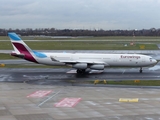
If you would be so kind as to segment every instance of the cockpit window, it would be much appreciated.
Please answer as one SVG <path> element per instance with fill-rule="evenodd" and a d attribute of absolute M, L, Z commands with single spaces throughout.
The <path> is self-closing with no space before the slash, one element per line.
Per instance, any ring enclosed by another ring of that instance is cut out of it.
<path fill-rule="evenodd" d="M 149 58 L 152 63 L 153 58 Z"/>

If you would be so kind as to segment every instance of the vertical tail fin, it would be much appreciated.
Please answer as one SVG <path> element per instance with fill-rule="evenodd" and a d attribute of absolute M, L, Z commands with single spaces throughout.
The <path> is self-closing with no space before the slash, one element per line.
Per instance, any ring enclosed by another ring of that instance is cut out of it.
<path fill-rule="evenodd" d="M 22 54 L 26 52 L 32 52 L 32 51 L 22 40 L 16 33 L 8 33 L 8 35 L 11 41 L 13 47 L 16 53 Z"/>
<path fill-rule="evenodd" d="M 14 52 L 10 54 L 17 57 L 22 57 L 23 55 L 24 59 L 34 62 L 38 63 L 37 62 L 33 55 L 34 55 L 33 52 L 23 41 L 16 33 L 11 32 L 9 33 L 8 34 L 8 35 L 11 41 L 12 45 L 14 49 Z"/>

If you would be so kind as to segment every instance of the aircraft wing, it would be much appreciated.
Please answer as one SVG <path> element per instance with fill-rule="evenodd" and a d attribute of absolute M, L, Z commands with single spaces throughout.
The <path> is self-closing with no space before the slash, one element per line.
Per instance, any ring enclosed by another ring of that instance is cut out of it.
<path fill-rule="evenodd" d="M 80 63 L 96 64 L 101 64 L 106 65 L 106 63 L 104 62 L 99 61 L 87 60 L 83 59 L 85 60 L 66 60 L 68 59 L 64 60 L 66 59 L 60 60 L 59 60 L 55 58 L 54 59 L 51 55 L 51 60 L 54 61 L 64 63 L 68 64 L 67 63 L 69 64 Z"/>

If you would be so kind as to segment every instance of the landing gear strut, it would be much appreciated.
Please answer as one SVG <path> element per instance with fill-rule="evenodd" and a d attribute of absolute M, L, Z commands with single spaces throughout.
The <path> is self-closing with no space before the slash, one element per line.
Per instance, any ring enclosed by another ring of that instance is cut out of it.
<path fill-rule="evenodd" d="M 141 74 L 143 72 L 142 67 L 141 67 L 139 71 Z"/>

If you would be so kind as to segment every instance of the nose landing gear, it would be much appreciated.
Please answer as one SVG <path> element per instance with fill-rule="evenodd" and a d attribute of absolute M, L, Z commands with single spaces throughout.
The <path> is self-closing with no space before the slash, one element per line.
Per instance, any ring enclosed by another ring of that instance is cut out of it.
<path fill-rule="evenodd" d="M 139 71 L 141 74 L 143 72 L 142 67 L 141 67 Z"/>

